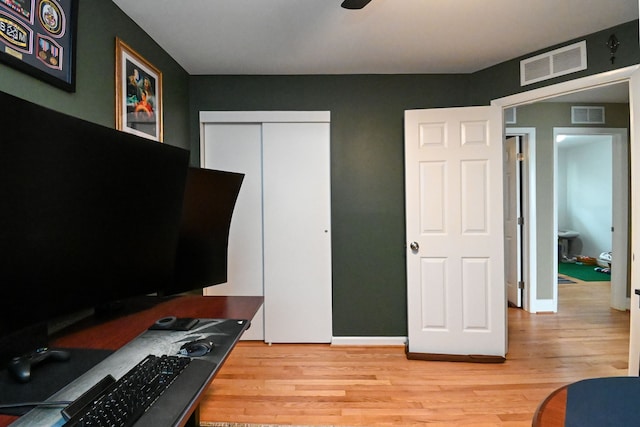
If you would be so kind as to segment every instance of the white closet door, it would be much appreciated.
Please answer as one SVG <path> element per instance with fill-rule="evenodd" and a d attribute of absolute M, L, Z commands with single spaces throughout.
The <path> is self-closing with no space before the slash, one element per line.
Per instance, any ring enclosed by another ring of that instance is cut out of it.
<path fill-rule="evenodd" d="M 330 342 L 332 334 L 331 244 L 330 221 L 330 139 L 328 123 L 263 123 L 263 183 L 264 241 L 265 341 L 270 343 L 295 342 Z"/>
<path fill-rule="evenodd" d="M 205 168 L 222 170 L 241 173 L 245 175 L 231 221 L 228 251 L 228 283 L 205 288 L 204 295 L 253 296 L 263 296 L 262 241 L 262 161 L 261 155 L 262 145 L 261 124 L 240 124 L 206 124 L 203 131 L 204 143 L 202 147 L 202 164 Z M 263 309 L 261 308 L 252 321 L 250 329 L 244 333 L 242 339 L 247 340 L 264 340 L 264 332 Z"/>

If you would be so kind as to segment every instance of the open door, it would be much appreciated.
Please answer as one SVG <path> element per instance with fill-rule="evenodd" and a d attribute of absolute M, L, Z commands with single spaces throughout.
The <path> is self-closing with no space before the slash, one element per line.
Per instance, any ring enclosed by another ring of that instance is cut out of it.
<path fill-rule="evenodd" d="M 522 181 L 521 165 L 522 157 L 521 136 L 513 136 L 506 139 L 504 147 L 505 151 L 504 159 L 505 165 L 504 173 L 505 179 L 504 183 L 505 207 L 505 259 L 507 294 L 509 305 L 514 307 L 521 308 L 523 304 L 523 298 L 524 282 L 522 273 L 523 269 L 522 255 L 523 251 L 523 221 L 521 197 Z"/>
<path fill-rule="evenodd" d="M 408 345 L 407 354 L 409 358 L 437 360 L 504 361 L 507 347 L 505 278 L 504 263 L 502 110 L 496 106 L 405 111 L 405 164 L 407 259 Z"/>
<path fill-rule="evenodd" d="M 631 287 L 630 291 L 631 295 L 630 309 L 631 313 L 630 330 L 630 344 L 628 372 L 631 376 L 640 376 L 640 272 L 638 265 L 640 254 L 640 233 L 637 228 L 640 223 L 640 190 L 639 186 L 631 185 Z M 640 72 L 636 69 L 630 79 L 630 92 L 631 136 L 630 155 L 631 159 L 630 178 L 631 183 L 640 182 L 640 136 Z"/>

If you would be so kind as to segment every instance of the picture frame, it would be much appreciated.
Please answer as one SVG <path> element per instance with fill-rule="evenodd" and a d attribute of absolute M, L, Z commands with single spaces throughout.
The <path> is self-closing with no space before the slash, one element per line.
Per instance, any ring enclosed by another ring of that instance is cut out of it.
<path fill-rule="evenodd" d="M 115 62 L 115 81 L 116 129 L 163 143 L 162 76 L 162 72 L 145 59 L 121 39 L 116 37 Z"/>
<path fill-rule="evenodd" d="M 79 0 L 0 0 L 0 62 L 69 92 L 76 92 L 76 44 Z"/>

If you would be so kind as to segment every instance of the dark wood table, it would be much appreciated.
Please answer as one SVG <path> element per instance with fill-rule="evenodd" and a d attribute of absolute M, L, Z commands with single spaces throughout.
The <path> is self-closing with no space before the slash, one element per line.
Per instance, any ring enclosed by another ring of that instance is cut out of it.
<path fill-rule="evenodd" d="M 144 332 L 148 327 L 161 318 L 170 316 L 218 319 L 252 319 L 263 303 L 263 297 L 241 296 L 234 297 L 228 296 L 208 296 L 187 295 L 154 300 L 150 305 L 147 300 L 138 310 L 106 319 L 88 318 L 72 326 L 56 336 L 52 337 L 50 348 L 81 348 L 117 350 Z M 0 414 L 0 427 L 6 427 L 19 417 Z"/>
<path fill-rule="evenodd" d="M 588 379 L 566 385 L 553 392 L 540 404 L 534 416 L 532 427 L 600 427 L 604 425 L 621 426 L 640 425 L 640 405 L 638 405 L 638 397 L 640 393 L 640 377 L 604 377 Z"/>

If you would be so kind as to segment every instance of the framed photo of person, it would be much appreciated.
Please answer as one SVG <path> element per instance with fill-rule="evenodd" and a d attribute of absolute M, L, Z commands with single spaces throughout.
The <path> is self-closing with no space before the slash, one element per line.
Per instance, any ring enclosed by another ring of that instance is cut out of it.
<path fill-rule="evenodd" d="M 162 73 L 119 38 L 116 38 L 115 78 L 116 102 L 116 129 L 161 142 L 163 141 L 162 78 Z"/>
<path fill-rule="evenodd" d="M 0 61 L 21 71 L 69 92 L 75 92 L 75 66 L 78 8 L 78 0 L 0 0 Z"/>

